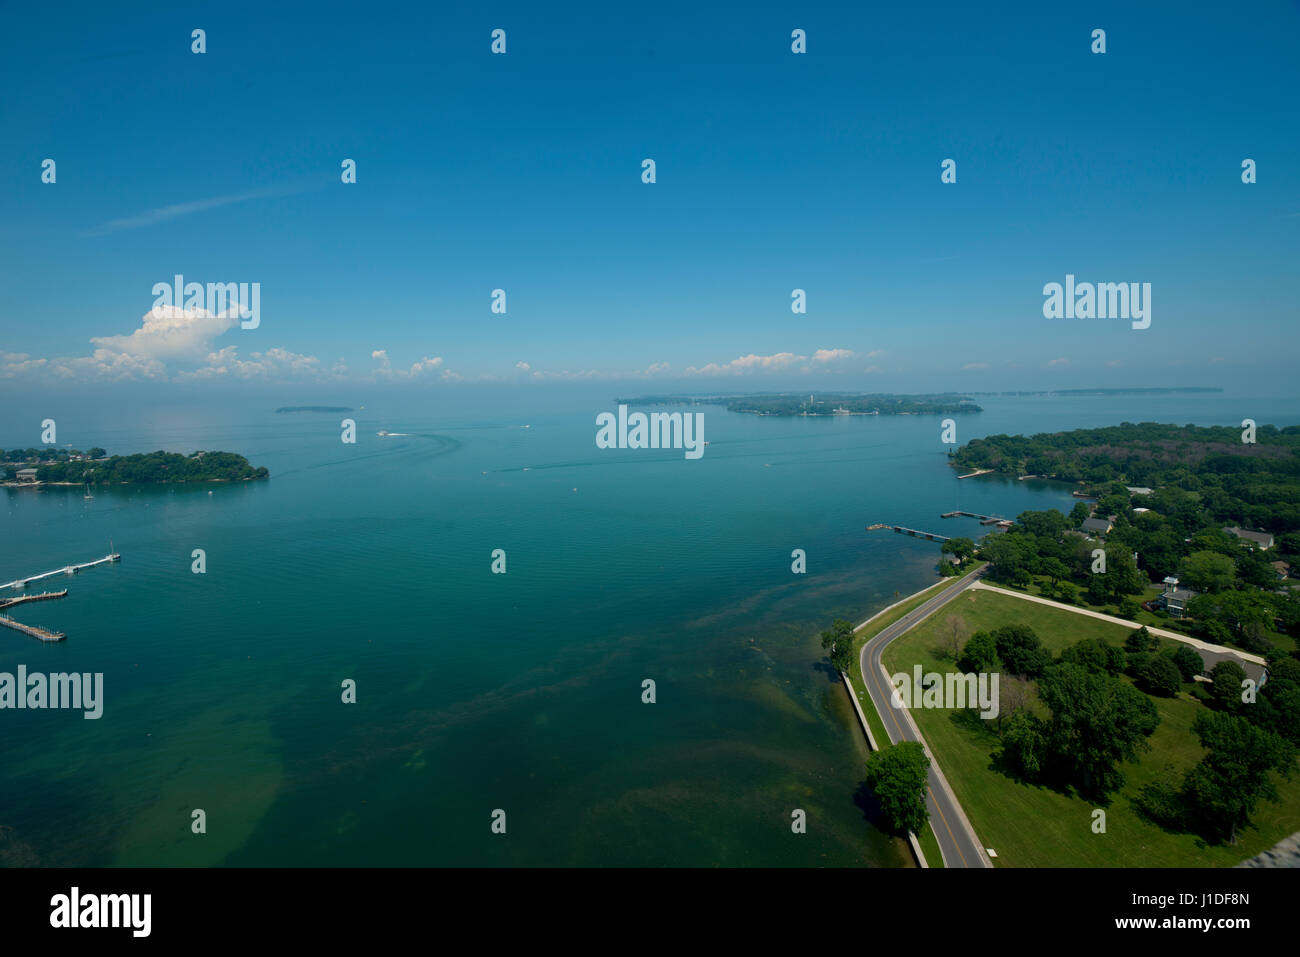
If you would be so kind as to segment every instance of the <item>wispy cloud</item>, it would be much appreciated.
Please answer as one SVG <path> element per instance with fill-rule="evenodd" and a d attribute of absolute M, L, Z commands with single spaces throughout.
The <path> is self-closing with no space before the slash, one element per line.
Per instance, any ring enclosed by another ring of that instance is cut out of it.
<path fill-rule="evenodd" d="M 311 186 L 270 187 L 183 203 L 178 203 L 151 209 L 139 214 L 108 221 L 83 232 L 81 237 L 95 237 L 121 231 L 146 227 L 196 213 L 259 199 L 287 196 L 307 191 Z"/>

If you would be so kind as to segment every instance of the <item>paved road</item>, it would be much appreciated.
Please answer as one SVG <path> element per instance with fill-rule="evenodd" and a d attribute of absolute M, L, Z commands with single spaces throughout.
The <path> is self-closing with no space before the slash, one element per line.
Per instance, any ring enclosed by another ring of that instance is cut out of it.
<path fill-rule="evenodd" d="M 969 574 L 956 584 L 944 589 L 884 629 L 863 646 L 859 664 L 865 686 L 892 742 L 907 740 L 921 743 L 931 759 L 927 792 L 927 805 L 931 823 L 946 867 L 993 867 L 942 773 L 907 711 L 893 707 L 890 700 L 892 688 L 886 677 L 881 660 L 882 653 L 887 645 L 932 614 L 950 603 L 974 584 L 985 573 L 983 568 Z"/>

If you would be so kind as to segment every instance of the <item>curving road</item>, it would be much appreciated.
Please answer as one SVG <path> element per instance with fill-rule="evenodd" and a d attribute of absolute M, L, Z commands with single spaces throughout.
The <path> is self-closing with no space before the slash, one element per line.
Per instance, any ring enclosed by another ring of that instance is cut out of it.
<path fill-rule="evenodd" d="M 962 594 L 984 575 L 983 567 L 966 576 L 956 584 L 943 590 L 885 628 L 862 647 L 859 664 L 864 684 L 893 744 L 905 740 L 921 743 L 930 759 L 929 780 L 926 801 L 931 823 L 946 867 L 989 867 L 993 866 L 934 758 L 907 710 L 893 708 L 891 701 L 892 688 L 881 660 L 884 649 L 894 640 Z"/>

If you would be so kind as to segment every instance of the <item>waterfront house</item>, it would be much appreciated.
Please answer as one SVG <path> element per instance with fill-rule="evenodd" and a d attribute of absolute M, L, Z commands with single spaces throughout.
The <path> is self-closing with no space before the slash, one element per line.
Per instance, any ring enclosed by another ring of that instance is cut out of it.
<path fill-rule="evenodd" d="M 1244 541 L 1252 543 L 1264 551 L 1274 546 L 1274 539 L 1271 534 L 1264 532 L 1251 531 L 1238 527 L 1226 527 L 1222 530 Z"/>
<path fill-rule="evenodd" d="M 36 483 L 38 480 L 37 476 L 39 471 L 35 468 L 19 469 L 16 474 L 18 483 Z"/>

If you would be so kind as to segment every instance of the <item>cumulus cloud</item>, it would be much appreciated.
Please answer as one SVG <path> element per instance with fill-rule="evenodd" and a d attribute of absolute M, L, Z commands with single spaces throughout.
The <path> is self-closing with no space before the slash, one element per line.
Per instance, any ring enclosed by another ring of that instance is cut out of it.
<path fill-rule="evenodd" d="M 531 368 L 530 364 L 524 361 L 519 361 L 515 363 L 515 368 L 526 372 L 530 370 Z"/>
<path fill-rule="evenodd" d="M 0 353 L 0 378 L 15 379 L 34 374 L 61 381 L 125 380 L 186 381 L 224 378 L 253 379 L 338 377 L 347 372 L 341 362 L 327 373 L 315 357 L 276 347 L 241 358 L 235 346 L 216 347 L 215 340 L 239 324 L 237 315 L 215 314 L 200 308 L 186 310 L 175 306 L 158 306 L 144 315 L 139 327 L 127 334 L 91 338 L 94 350 L 86 356 L 35 358 L 23 353 Z"/>
<path fill-rule="evenodd" d="M 173 306 L 157 306 L 144 315 L 141 326 L 127 335 L 94 337 L 90 340 L 99 350 L 131 356 L 158 359 L 182 359 L 199 357 L 210 351 L 214 340 L 240 323 L 237 315 L 213 314 L 202 308 L 188 310 Z"/>
<path fill-rule="evenodd" d="M 851 358 L 856 354 L 850 349 L 818 349 L 810 356 L 786 352 L 763 356 L 754 354 L 738 357 L 726 363 L 711 362 L 703 366 L 691 366 L 686 369 L 686 374 L 694 376 L 719 376 L 740 375 L 787 370 L 802 363 L 809 363 L 800 367 L 800 371 L 811 371 L 813 363 L 823 365 Z"/>
<path fill-rule="evenodd" d="M 444 363 L 443 357 L 424 357 L 414 363 L 407 369 L 395 369 L 386 350 L 380 349 L 372 351 L 371 358 L 377 363 L 373 374 L 379 378 L 390 380 L 408 380 L 422 377 L 439 369 Z M 444 371 L 441 377 L 445 379 L 458 378 L 454 373 Z"/>
<path fill-rule="evenodd" d="M 1045 365 L 1050 368 L 1061 368 L 1068 367 L 1072 364 L 1068 358 L 1057 358 L 1049 360 Z"/>

